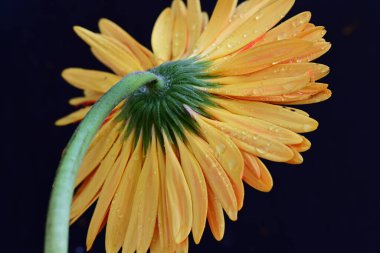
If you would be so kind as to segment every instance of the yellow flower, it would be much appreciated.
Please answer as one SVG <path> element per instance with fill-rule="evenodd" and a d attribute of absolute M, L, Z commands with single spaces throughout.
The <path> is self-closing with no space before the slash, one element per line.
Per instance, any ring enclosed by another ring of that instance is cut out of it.
<path fill-rule="evenodd" d="M 236 220 L 244 198 L 244 182 L 260 191 L 269 192 L 273 184 L 271 176 L 261 159 L 300 165 L 303 159 L 300 153 L 309 150 L 311 143 L 300 134 L 316 130 L 318 123 L 305 112 L 286 106 L 315 103 L 328 99 L 332 95 L 326 84 L 316 82 L 329 73 L 327 66 L 310 62 L 329 51 L 331 45 L 323 39 L 325 28 L 310 23 L 311 12 L 303 12 L 276 26 L 294 4 L 294 0 L 249 0 L 237 6 L 237 0 L 219 0 L 210 19 L 201 9 L 199 0 L 188 0 L 186 5 L 180 0 L 174 0 L 172 6 L 163 11 L 156 22 L 152 35 L 152 52 L 140 44 L 121 28 L 109 20 L 101 19 L 99 23 L 100 34 L 78 27 L 73 29 L 89 45 L 95 57 L 111 69 L 113 73 L 75 68 L 66 69 L 62 75 L 70 84 L 84 91 L 84 96 L 70 100 L 70 104 L 83 108 L 57 121 L 57 125 L 65 125 L 82 120 L 93 104 L 108 90 L 124 76 L 136 71 L 149 71 L 161 78 L 164 85 L 158 88 L 144 86 L 115 108 L 96 135 L 85 157 L 76 180 L 77 190 L 72 204 L 71 219 L 72 224 L 96 201 L 96 206 L 87 235 L 87 248 L 90 249 L 98 233 L 106 226 L 106 252 L 118 252 L 122 246 L 123 252 L 188 252 L 188 235 L 192 233 L 195 243 L 199 244 L 207 221 L 215 238 L 220 241 L 223 237 L 225 225 L 223 209 L 231 220 Z"/>

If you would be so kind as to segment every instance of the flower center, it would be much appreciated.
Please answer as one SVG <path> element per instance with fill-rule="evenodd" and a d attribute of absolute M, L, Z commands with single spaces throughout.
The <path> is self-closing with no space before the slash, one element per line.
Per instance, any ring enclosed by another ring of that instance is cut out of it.
<path fill-rule="evenodd" d="M 162 82 L 156 83 L 152 83 L 142 87 L 131 95 L 127 100 L 122 110 L 121 119 L 128 121 L 127 135 L 134 131 L 136 135 L 135 144 L 141 136 L 145 152 L 149 146 L 154 131 L 163 147 L 163 133 L 176 145 L 176 137 L 184 141 L 185 137 L 184 131 L 189 131 L 198 133 L 198 126 L 195 120 L 191 116 L 188 110 L 189 108 L 198 113 L 206 116 L 205 107 L 210 106 L 216 106 L 210 99 L 212 95 L 199 88 L 206 87 L 214 87 L 217 85 L 208 81 L 213 78 L 205 72 L 208 66 L 207 62 L 198 62 L 194 59 L 183 60 L 165 63 L 155 68 L 149 70 L 160 78 Z"/>

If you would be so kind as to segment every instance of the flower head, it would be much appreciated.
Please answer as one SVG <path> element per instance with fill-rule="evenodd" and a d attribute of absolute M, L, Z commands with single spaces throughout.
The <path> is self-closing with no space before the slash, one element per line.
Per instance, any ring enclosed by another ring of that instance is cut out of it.
<path fill-rule="evenodd" d="M 316 103 L 327 99 L 332 95 L 326 84 L 316 82 L 329 73 L 327 66 L 310 62 L 329 51 L 330 45 L 323 39 L 325 28 L 310 24 L 311 14 L 307 12 L 301 13 L 276 26 L 291 8 L 295 0 L 248 0 L 237 6 L 237 0 L 219 0 L 210 19 L 202 12 L 199 0 L 188 0 L 186 5 L 180 0 L 174 0 L 172 6 L 163 11 L 156 22 L 152 36 L 152 52 L 140 44 L 116 24 L 103 18 L 99 23 L 100 33 L 94 33 L 76 26 L 74 31 L 90 46 L 94 56 L 111 69 L 113 73 L 75 68 L 65 70 L 62 75 L 70 84 L 84 91 L 84 96 L 70 100 L 72 105 L 85 107 L 57 121 L 58 126 L 80 121 L 99 98 L 124 76 L 137 71 L 148 71 L 156 75 L 160 81 L 143 86 L 115 108 L 98 132 L 85 156 L 76 181 L 77 188 L 72 205 L 71 222 L 75 222 L 95 201 L 96 206 L 88 231 L 86 246 L 90 249 L 98 233 L 106 226 L 106 252 L 118 252 L 122 246 L 123 252 L 164 252 L 187 251 L 189 234 L 192 233 L 195 243 L 199 243 L 207 221 L 215 238 L 221 240 L 224 233 L 224 211 L 231 220 L 236 220 L 244 198 L 244 182 L 260 191 L 269 192 L 273 184 L 271 176 L 261 159 L 298 165 L 304 161 L 300 153 L 309 149 L 311 144 L 302 134 L 317 129 L 318 123 L 305 112 L 288 106 Z"/>

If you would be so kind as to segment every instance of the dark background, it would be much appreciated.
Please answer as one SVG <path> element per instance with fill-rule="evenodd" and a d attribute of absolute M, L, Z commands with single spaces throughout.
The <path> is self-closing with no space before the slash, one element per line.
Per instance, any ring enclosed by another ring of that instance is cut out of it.
<path fill-rule="evenodd" d="M 380 252 L 380 206 L 378 184 L 380 166 L 377 162 L 379 139 L 378 109 L 379 73 L 379 3 L 375 0 L 298 0 L 290 15 L 307 10 L 313 11 L 312 22 L 327 27 L 328 33 L 326 37 L 333 45 L 332 50 L 317 61 L 331 66 L 331 74 L 323 80 L 329 84 L 334 93 L 333 99 L 321 104 L 301 107 L 321 122 L 319 130 L 306 136 L 313 142 L 312 150 L 305 154 L 305 164 L 298 166 L 279 164 L 269 164 L 275 183 L 273 191 L 268 194 L 260 193 L 246 187 L 245 205 L 239 216 L 238 222 L 228 222 L 224 240 L 218 244 L 207 229 L 200 246 L 190 245 L 191 252 L 228 252 L 287 253 L 329 252 L 372 253 Z M 54 120 L 74 110 L 66 103 L 68 99 L 81 93 L 61 80 L 60 73 L 64 68 L 72 66 L 106 70 L 92 57 L 88 48 L 72 31 L 72 25 L 80 25 L 96 31 L 98 18 L 107 17 L 121 25 L 146 46 L 150 45 L 150 34 L 155 20 L 161 10 L 170 4 L 170 0 L 161 1 L 143 0 L 134 1 L 88 0 L 83 1 L 1 0 L 0 6 L 1 52 L 0 100 L 1 118 L 1 152 L 0 201 L 2 241 L 0 252 L 42 252 L 45 217 L 52 183 L 61 153 L 75 127 L 56 128 L 53 124 Z M 84 252 L 85 238 L 91 212 L 87 214 L 70 229 L 70 252 L 79 253 Z M 104 239 L 99 237 L 92 252 L 104 252 Z M 203 7 L 210 12 L 215 2 L 203 0 Z"/>

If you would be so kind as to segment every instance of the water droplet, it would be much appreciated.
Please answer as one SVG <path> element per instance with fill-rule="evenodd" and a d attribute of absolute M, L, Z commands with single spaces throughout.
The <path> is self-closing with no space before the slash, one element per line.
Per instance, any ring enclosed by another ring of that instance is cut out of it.
<path fill-rule="evenodd" d="M 232 44 L 228 43 L 227 46 L 228 48 L 232 48 Z"/>
<path fill-rule="evenodd" d="M 243 34 L 243 38 L 247 38 L 248 35 L 247 34 Z"/>

